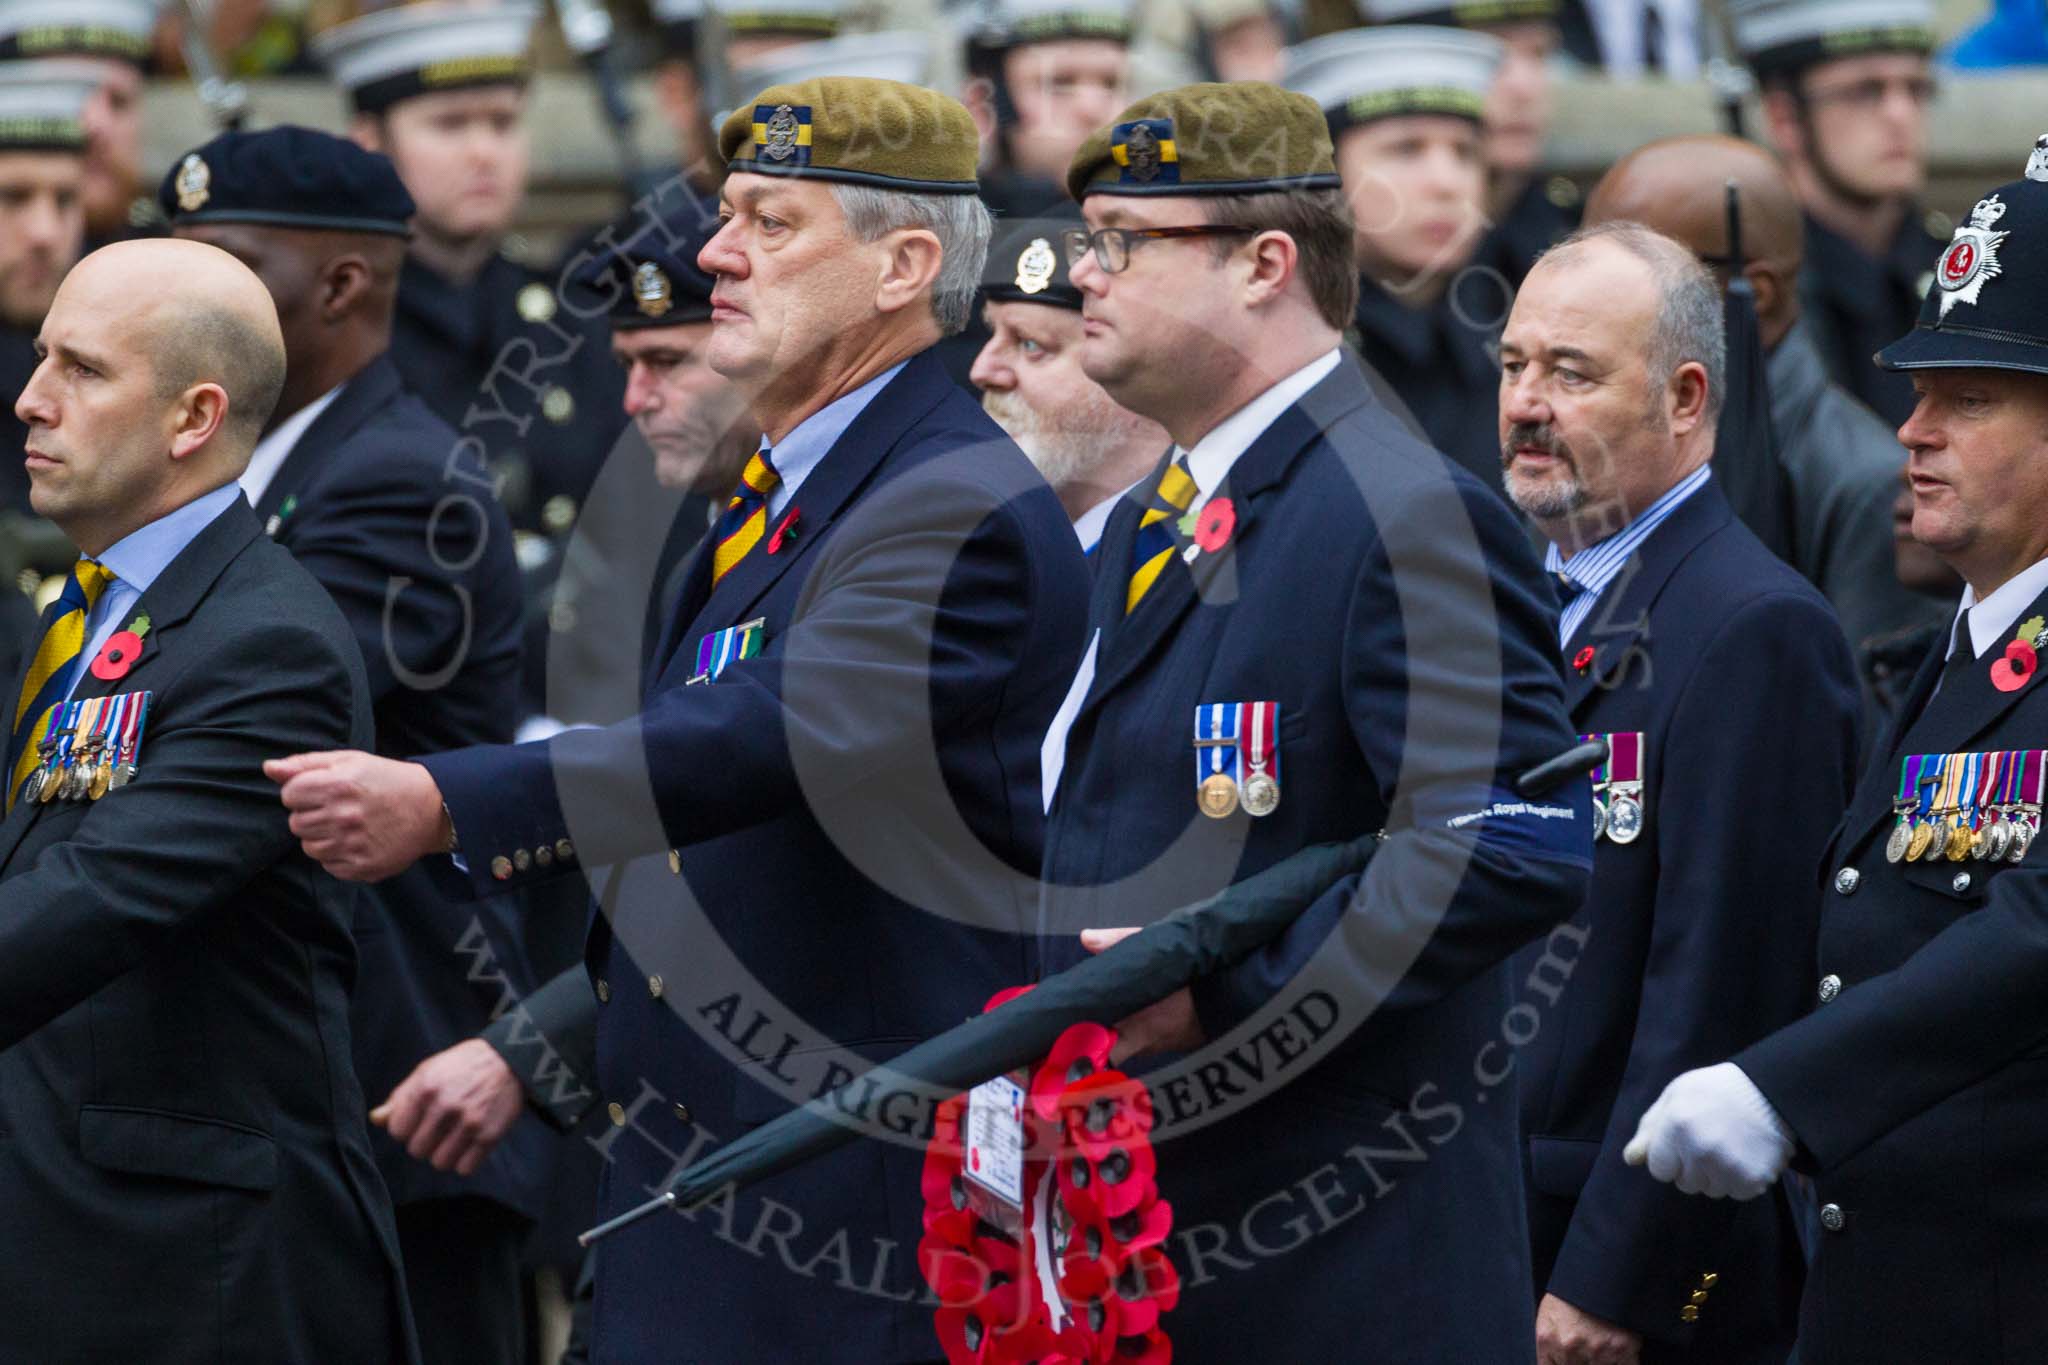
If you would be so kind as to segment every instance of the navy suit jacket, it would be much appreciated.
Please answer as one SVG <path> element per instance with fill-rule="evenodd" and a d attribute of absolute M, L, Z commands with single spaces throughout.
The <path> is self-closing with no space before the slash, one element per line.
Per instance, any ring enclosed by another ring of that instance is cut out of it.
<path fill-rule="evenodd" d="M 1829 845 L 1823 870 L 1817 968 L 1829 985 L 1809 997 L 1812 1012 L 1734 1057 L 1793 1130 L 1825 1213 L 1799 1322 L 1801 1365 L 1890 1365 L 1938 1359 L 2018 1365 L 2048 1358 L 2048 1179 L 2040 1159 L 2048 1141 L 2048 854 L 2038 840 L 2021 863 L 1926 861 L 1889 864 L 1884 855 L 1903 756 L 2035 748 L 2048 732 L 2048 694 L 2035 674 L 2016 691 L 1998 690 L 1990 671 L 2005 656 L 2000 643 L 1934 692 L 1946 652 L 1945 636 L 1926 660 Z M 2019 622 L 2048 613 L 2046 593 L 2018 614 Z"/>
<path fill-rule="evenodd" d="M 445 471 L 458 442 L 457 434 L 404 389 L 391 358 L 382 355 L 350 380 L 300 438 L 263 493 L 256 512 L 326 590 L 349 621 L 367 668 L 380 754 L 398 758 L 511 739 L 519 709 L 521 600 L 509 521 L 489 492 Z M 447 894 L 421 866 L 372 887 L 359 901 L 355 931 L 362 968 L 351 1011 L 357 1070 L 370 1103 L 380 1102 L 422 1059 L 474 1034 L 532 983 L 521 942 L 515 895 L 475 901 Z M 470 1178 L 433 1170 L 377 1129 L 371 1135 L 380 1168 L 398 1204 L 459 1194 L 480 1195 L 537 1216 L 549 1172 L 551 1135 L 531 1120 L 518 1126 Z"/>
<path fill-rule="evenodd" d="M 97 802 L 17 803 L 0 826 L 0 1217 L 10 1253 L 0 1259 L 0 1361 L 275 1362 L 308 1365 L 415 1359 L 391 1209 L 365 1140 L 365 1101 L 348 1061 L 352 889 L 332 880 L 301 852 L 261 763 L 293 753 L 368 744 L 371 732 L 366 680 L 347 626 L 312 579 L 264 537 L 247 504 L 237 498 L 166 567 L 136 603 L 153 625 L 125 679 L 80 678 L 73 697 L 153 692 L 135 779 Z"/>
<path fill-rule="evenodd" d="M 1685 1196 L 1620 1158 L 1642 1115 L 1677 1073 L 1716 1062 L 1795 1017 L 1809 994 L 1816 913 L 1810 899 L 1787 890 L 1808 886 L 1832 824 L 1847 803 L 1856 765 L 1858 695 L 1852 661 L 1833 612 L 1815 588 L 1771 554 L 1736 518 L 1711 479 L 1650 534 L 1564 647 L 1568 661 L 1593 648 L 1590 665 L 1568 670 L 1565 690 L 1579 732 L 1643 734 L 1645 827 L 1631 844 L 1597 843 L 1591 895 L 1573 920 L 1516 957 L 1517 998 L 1541 1025 L 1519 1055 L 1537 1289 L 1646 1336 L 1650 1358 L 1714 1363 L 1787 1357 L 1800 1261 L 1778 1197 L 1737 1204 Z"/>
<path fill-rule="evenodd" d="M 1058 501 L 1017 449 L 925 352 L 881 390 L 794 494 L 795 531 L 762 541 L 713 589 L 708 552 L 695 556 L 636 720 L 527 745 L 429 757 L 479 891 L 562 872 L 564 852 L 584 865 L 614 864 L 587 949 L 599 1005 L 597 1077 L 610 1102 L 601 1212 L 611 1215 L 656 1193 L 675 1167 L 979 1011 L 993 992 L 1029 979 L 1029 931 L 1042 839 L 1038 745 L 1078 661 L 1087 570 Z M 646 1220 L 598 1246 L 594 1359 L 627 1361 L 928 1360 L 938 1351 L 915 1262 L 929 1107 L 875 1106 L 882 1132 L 691 1215 Z M 762 651 L 693 686 L 699 644 L 710 632 L 759 620 Z"/>
<path fill-rule="evenodd" d="M 1512 790 L 1516 775 L 1570 748 L 1549 590 L 1505 501 L 1414 438 L 1377 402 L 1350 354 L 1248 447 L 1218 491 L 1237 511 L 1230 549 L 1169 567 L 1132 615 L 1122 614 L 1134 534 L 1159 472 L 1113 514 L 1100 549 L 1092 620 L 1102 630 L 1097 673 L 1072 729 L 1048 833 L 1043 953 L 1054 970 L 1077 959 L 1080 928 L 1143 923 L 1263 869 L 1306 845 L 1387 831 L 1366 872 L 1331 887 L 1284 936 L 1234 969 L 1197 982 L 1192 993 L 1211 1049 L 1153 1072 L 1161 1187 L 1177 1219 L 1170 1247 L 1185 1286 L 1179 1309 L 1164 1320 L 1179 1362 L 1329 1359 L 1334 1324 L 1376 1362 L 1529 1361 L 1534 1355 L 1512 1068 L 1485 1084 L 1475 1068 L 1509 1008 L 1505 958 L 1578 907 L 1590 865 L 1590 789 L 1583 779 L 1526 804 Z M 1272 815 L 1211 820 L 1196 811 L 1193 717 L 1203 703 L 1278 701 L 1281 802 Z"/>

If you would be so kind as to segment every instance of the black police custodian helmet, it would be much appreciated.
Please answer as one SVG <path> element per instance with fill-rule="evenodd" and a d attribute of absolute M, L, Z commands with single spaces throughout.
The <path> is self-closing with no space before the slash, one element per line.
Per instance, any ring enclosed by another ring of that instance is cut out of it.
<path fill-rule="evenodd" d="M 1876 355 L 1877 364 L 1891 370 L 1974 367 L 2006 369 L 2048 374 L 2048 134 L 2036 140 L 2022 179 L 2003 185 L 1978 201 L 1936 262 L 1933 280 L 1914 330 Z"/>

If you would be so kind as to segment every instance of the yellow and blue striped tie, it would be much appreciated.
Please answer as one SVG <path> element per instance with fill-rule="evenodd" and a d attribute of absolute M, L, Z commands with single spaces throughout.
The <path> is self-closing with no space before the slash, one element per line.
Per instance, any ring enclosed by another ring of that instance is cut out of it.
<path fill-rule="evenodd" d="M 749 458 L 739 484 L 717 526 L 713 560 L 713 587 L 744 558 L 765 533 L 768 497 L 781 481 L 768 449 L 762 448 Z"/>
<path fill-rule="evenodd" d="M 74 566 L 61 593 L 46 614 L 46 627 L 27 673 L 11 722 L 6 808 L 11 808 L 26 778 L 37 765 L 38 748 L 71 684 L 75 667 L 86 640 L 85 629 L 88 616 L 107 585 L 116 578 L 112 571 L 92 560 L 80 559 Z"/>
<path fill-rule="evenodd" d="M 1198 487 L 1186 469 L 1185 454 L 1171 465 L 1161 480 L 1153 504 L 1143 515 L 1133 547 L 1132 572 L 1127 591 L 1126 616 L 1132 612 L 1157 580 L 1179 548 L 1168 521 L 1182 516 L 1193 500 Z"/>

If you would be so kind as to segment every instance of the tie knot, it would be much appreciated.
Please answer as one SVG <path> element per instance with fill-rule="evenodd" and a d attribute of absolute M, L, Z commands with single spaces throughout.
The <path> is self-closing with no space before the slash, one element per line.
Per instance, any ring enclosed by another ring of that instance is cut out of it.
<path fill-rule="evenodd" d="M 729 505 L 736 508 L 748 502 L 763 500 L 780 483 L 781 477 L 773 464 L 771 451 L 764 447 L 751 455 L 743 470 L 740 483 Z"/>
<path fill-rule="evenodd" d="M 75 595 L 88 610 L 95 604 L 103 591 L 116 577 L 112 570 L 94 560 L 82 558 L 73 565 L 65 596 Z"/>
<path fill-rule="evenodd" d="M 1190 504 L 1197 489 L 1197 485 L 1185 466 L 1185 455 L 1171 465 L 1161 481 L 1158 491 L 1159 499 L 1177 511 L 1185 511 Z"/>

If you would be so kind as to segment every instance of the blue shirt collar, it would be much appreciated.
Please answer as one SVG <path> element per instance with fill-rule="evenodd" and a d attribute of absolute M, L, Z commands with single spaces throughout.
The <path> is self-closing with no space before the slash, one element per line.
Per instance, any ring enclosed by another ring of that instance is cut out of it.
<path fill-rule="evenodd" d="M 1565 558 L 1553 541 L 1546 548 L 1545 567 L 1549 572 L 1561 573 L 1596 597 L 1621 571 L 1636 548 L 1684 502 L 1705 485 L 1711 475 L 1711 464 L 1703 464 L 1659 497 L 1638 516 L 1614 534 Z"/>
<path fill-rule="evenodd" d="M 242 493 L 239 484 L 233 481 L 209 492 L 133 532 L 95 558 L 138 593 L 145 592 L 177 556 Z"/>
<path fill-rule="evenodd" d="M 902 371 L 907 361 L 895 365 L 806 418 L 771 449 L 771 458 L 780 481 L 769 497 L 771 517 L 779 516 L 809 473 L 814 470 L 880 391 Z"/>

